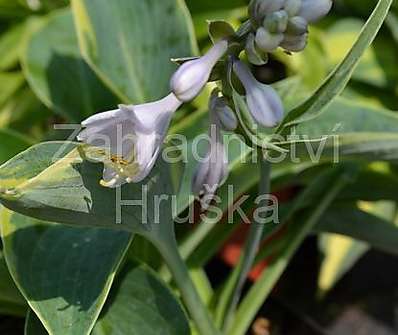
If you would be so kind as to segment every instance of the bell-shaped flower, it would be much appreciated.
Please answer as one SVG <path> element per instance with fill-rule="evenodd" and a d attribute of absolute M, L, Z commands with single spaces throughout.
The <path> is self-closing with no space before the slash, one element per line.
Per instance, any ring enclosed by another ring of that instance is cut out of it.
<path fill-rule="evenodd" d="M 171 93 L 160 101 L 134 106 L 119 105 L 119 109 L 97 114 L 82 122 L 84 129 L 78 136 L 78 140 L 88 144 L 88 148 L 96 147 L 103 149 L 105 158 L 101 160 L 104 164 L 103 180 L 101 182 L 102 186 L 113 188 L 118 187 L 126 183 L 139 182 L 146 178 L 151 171 L 158 157 L 172 117 L 174 112 L 183 104 Z"/>
<path fill-rule="evenodd" d="M 284 110 L 282 102 L 278 94 L 271 86 L 259 83 L 246 65 L 237 59 L 233 66 L 235 73 L 242 83 L 246 92 L 246 100 L 249 111 L 255 121 L 259 124 L 265 127 L 274 127 L 278 125 L 283 118 Z"/>
<path fill-rule="evenodd" d="M 192 181 L 192 188 L 193 194 L 199 197 L 202 201 L 202 208 L 207 209 L 217 190 L 227 178 L 229 172 L 228 167 L 228 161 L 223 141 L 223 137 L 221 132 L 220 111 L 212 108 L 215 104 L 216 97 L 213 95 L 209 103 L 210 111 L 209 147 L 208 147 L 206 156 L 200 161 Z"/>
<path fill-rule="evenodd" d="M 207 83 L 214 67 L 219 60 L 226 52 L 228 48 L 228 42 L 225 40 L 221 40 L 214 45 L 205 55 L 197 59 L 186 62 L 180 66 L 180 67 L 173 75 L 170 82 L 171 90 L 180 101 L 187 102 L 195 98 L 202 90 Z"/>
<path fill-rule="evenodd" d="M 313 23 L 321 19 L 328 14 L 331 9 L 333 4 L 333 0 L 302 0 L 302 5 L 298 15 L 299 16 L 303 17 L 308 23 Z"/>

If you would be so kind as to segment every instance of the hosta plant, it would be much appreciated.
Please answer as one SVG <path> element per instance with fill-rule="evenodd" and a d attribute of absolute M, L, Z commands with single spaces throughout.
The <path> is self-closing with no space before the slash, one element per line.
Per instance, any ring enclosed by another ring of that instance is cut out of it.
<path fill-rule="evenodd" d="M 382 200 L 395 207 L 396 163 L 398 156 L 398 119 L 395 112 L 398 76 L 388 55 L 381 58 L 376 43 L 397 43 L 397 23 L 392 0 L 369 1 L 349 23 L 343 11 L 356 6 L 349 1 L 315 0 L 188 1 L 178 0 L 136 0 L 6 1 L 0 2 L 0 22 L 5 29 L 0 38 L 0 140 L 0 222 L 2 242 L 0 253 L 0 312 L 25 317 L 26 335 L 143 334 L 246 334 L 275 285 L 303 241 L 313 233 L 323 240 L 326 254 L 335 233 L 349 237 L 352 248 L 362 243 L 396 254 L 398 231 L 393 222 L 396 217 L 376 214 L 377 201 Z M 241 233 L 245 237 L 231 272 L 217 278 L 206 267 L 232 235 Z M 319 290 L 328 290 L 350 267 L 343 263 L 330 278 L 320 277 Z M 251 270 L 266 260 L 267 266 L 245 290 Z M 282 202 L 279 190 L 297 190 Z M 362 246 L 348 262 L 352 265 L 364 252 Z"/>

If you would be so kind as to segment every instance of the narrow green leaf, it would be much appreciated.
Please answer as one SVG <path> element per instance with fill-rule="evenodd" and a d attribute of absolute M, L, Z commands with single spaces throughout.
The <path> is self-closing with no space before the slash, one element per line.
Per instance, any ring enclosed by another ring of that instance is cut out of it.
<path fill-rule="evenodd" d="M 314 118 L 320 114 L 324 109 L 328 105 L 341 93 L 349 81 L 353 72 L 358 64 L 363 54 L 371 44 L 375 38 L 387 15 L 392 4 L 392 0 L 379 0 L 377 6 L 362 30 L 358 39 L 350 51 L 345 58 L 336 68 L 317 91 L 304 103 L 290 112 L 284 120 L 278 130 L 279 133 L 285 128 L 289 127 Z"/>
<path fill-rule="evenodd" d="M 357 240 L 365 242 L 374 247 L 383 251 L 398 255 L 398 227 L 392 223 L 378 216 L 366 212 L 357 207 L 350 205 L 335 205 L 325 212 L 322 218 L 315 227 L 315 232 L 326 232 L 345 235 Z"/>
<path fill-rule="evenodd" d="M 347 183 L 352 172 L 345 171 L 343 168 L 338 168 L 330 170 L 319 176 L 313 187 L 323 190 L 323 195 L 319 200 L 318 205 L 311 209 L 308 215 L 302 220 L 295 220 L 295 224 L 291 225 L 287 234 L 284 238 L 285 243 L 281 253 L 275 257 L 253 287 L 249 291 L 240 305 L 231 329 L 230 335 L 241 335 L 245 334 L 257 312 L 271 291 L 276 282 L 283 272 L 292 256 L 324 212 L 341 190 Z"/>

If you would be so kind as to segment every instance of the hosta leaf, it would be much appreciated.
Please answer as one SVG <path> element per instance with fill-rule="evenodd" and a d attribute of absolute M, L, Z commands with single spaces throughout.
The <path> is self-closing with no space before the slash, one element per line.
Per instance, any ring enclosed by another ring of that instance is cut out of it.
<path fill-rule="evenodd" d="M 13 157 L 13 156 L 29 147 L 33 142 L 28 138 L 12 130 L 4 129 L 0 129 L 0 164 L 5 162 Z"/>
<path fill-rule="evenodd" d="M 322 234 L 320 243 L 323 256 L 322 264 L 318 280 L 318 285 L 321 292 L 323 294 L 331 290 L 335 285 L 355 264 L 369 249 L 367 244 L 342 235 L 332 234 Z"/>
<path fill-rule="evenodd" d="M 398 227 L 384 218 L 374 214 L 368 213 L 364 210 L 350 204 L 345 205 L 335 205 L 328 210 L 315 228 L 315 232 L 327 232 L 337 234 L 345 235 L 357 240 L 363 241 L 372 246 L 383 251 L 398 255 L 398 247 L 397 243 L 398 237 Z"/>
<path fill-rule="evenodd" d="M 27 8 L 23 6 L 20 2 L 7 0 L 0 0 L 0 18 L 21 18 L 31 13 Z"/>
<path fill-rule="evenodd" d="M 18 72 L 14 72 L 16 73 L 0 73 L 0 107 L 7 102 L 8 99 L 14 94 L 22 87 L 24 83 L 24 79 L 22 74 Z"/>
<path fill-rule="evenodd" d="M 3 209 L 1 213 L 1 227 L 4 252 L 10 272 L 22 293 L 45 327 L 50 334 L 89 334 L 98 316 L 107 296 L 117 268 L 131 239 L 131 235 L 125 232 L 102 229 L 82 229 L 50 224 L 40 221 Z"/>
<path fill-rule="evenodd" d="M 27 306 L 26 302 L 18 290 L 9 273 L 2 250 L 0 253 L 0 314 L 10 314 L 22 316 L 26 313 Z"/>
<path fill-rule="evenodd" d="M 144 266 L 140 266 L 129 262 L 118 275 L 116 282 L 110 292 L 109 298 L 100 317 L 93 330 L 92 335 L 153 335 L 157 334 L 168 335 L 185 335 L 190 334 L 189 325 L 185 314 L 181 306 L 171 292 L 152 270 Z M 46 335 L 47 333 L 33 313 L 30 313 L 27 320 L 25 335 Z"/>
<path fill-rule="evenodd" d="M 94 2 L 89 0 L 72 0 L 72 6 L 81 48 L 84 57 L 106 83 L 124 102 L 140 103 L 160 98 L 169 92 L 169 79 L 176 66 L 169 60 L 173 58 L 192 56 L 196 51 L 194 43 L 191 19 L 183 1 L 175 0 L 164 0 L 160 1 L 148 0 L 99 0 Z"/>
<path fill-rule="evenodd" d="M 128 184 L 119 189 L 111 189 L 101 186 L 99 182 L 102 177 L 103 165 L 88 162 L 82 158 L 76 144 L 57 142 L 50 142 L 35 146 L 15 157 L 0 168 L 0 196 L 5 206 L 18 212 L 44 220 L 80 226 L 104 227 L 130 231 L 143 232 L 150 230 L 151 224 L 160 220 L 164 222 L 170 218 L 171 206 L 169 202 L 162 201 L 157 206 L 158 196 L 171 196 L 174 192 L 168 169 L 161 161 L 154 168 L 151 174 L 142 184 Z M 127 205 L 127 201 L 133 202 L 141 201 L 142 203 Z M 66 156 L 59 159 L 61 153 Z M 53 159 L 58 156 L 58 161 Z"/>
<path fill-rule="evenodd" d="M 25 24 L 18 24 L 10 29 L 0 37 L 0 70 L 3 71 L 13 67 L 18 63 L 19 59 L 19 55 L 21 47 L 21 41 L 25 32 Z"/>
<path fill-rule="evenodd" d="M 48 119 L 52 114 L 39 100 L 29 87 L 26 84 L 26 86 L 14 94 L 0 110 L 0 128 L 12 128 L 26 135 L 29 134 L 37 139 L 42 138 L 42 134 L 47 130 L 42 125 L 46 124 Z"/>
<path fill-rule="evenodd" d="M 32 310 L 29 310 L 26 317 L 25 322 L 25 328 L 24 335 L 48 335 L 47 331 L 42 324 L 40 320 Z"/>
<path fill-rule="evenodd" d="M 155 273 L 148 268 L 129 263 L 125 267 L 118 277 L 118 281 L 112 290 L 110 295 L 110 299 L 105 306 L 103 314 L 94 328 L 93 335 L 112 335 L 141 334 L 153 335 L 157 334 L 172 335 L 185 335 L 190 334 L 190 330 L 187 318 L 180 304 L 169 290 L 164 283 L 160 281 Z"/>
<path fill-rule="evenodd" d="M 24 71 L 31 87 L 45 104 L 71 121 L 79 122 L 86 117 L 100 110 L 113 109 L 117 103 L 117 99 L 113 95 L 102 83 L 82 58 L 79 49 L 72 16 L 69 10 L 64 10 L 50 15 L 31 34 L 22 58 Z"/>

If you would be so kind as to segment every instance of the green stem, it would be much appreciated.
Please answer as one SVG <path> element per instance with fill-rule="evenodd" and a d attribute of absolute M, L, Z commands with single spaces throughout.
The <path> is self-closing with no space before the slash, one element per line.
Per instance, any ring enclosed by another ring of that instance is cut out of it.
<path fill-rule="evenodd" d="M 245 283 L 248 275 L 254 263 L 256 255 L 260 246 L 265 226 L 261 223 L 253 222 L 250 226 L 249 234 L 244 247 L 238 266 L 236 266 L 229 280 L 221 297 L 216 316 L 217 324 L 223 327 L 225 333 L 226 333 L 231 320 L 239 301 Z M 270 193 L 270 179 L 271 167 L 269 163 L 263 158 L 261 150 L 258 150 L 260 159 L 260 173 L 261 179 L 259 189 L 259 195 L 265 195 Z"/>
<path fill-rule="evenodd" d="M 187 309 L 195 323 L 198 330 L 201 335 L 217 335 L 219 333 L 210 317 L 210 316 L 193 283 L 185 263 L 182 258 L 178 250 L 177 242 L 174 235 L 166 240 L 164 237 L 158 241 L 154 241 L 158 249 L 166 262 L 181 293 Z"/>
<path fill-rule="evenodd" d="M 350 181 L 344 173 L 336 181 L 329 191 L 328 190 L 317 206 L 311 213 L 304 223 L 296 226 L 290 233 L 288 238 L 288 242 L 280 255 L 269 266 L 263 273 L 256 283 L 251 289 L 241 304 L 236 314 L 236 317 L 232 326 L 229 335 L 241 335 L 245 334 L 257 312 L 281 275 L 287 266 L 289 261 L 305 238 L 331 203 L 342 189 Z"/>

